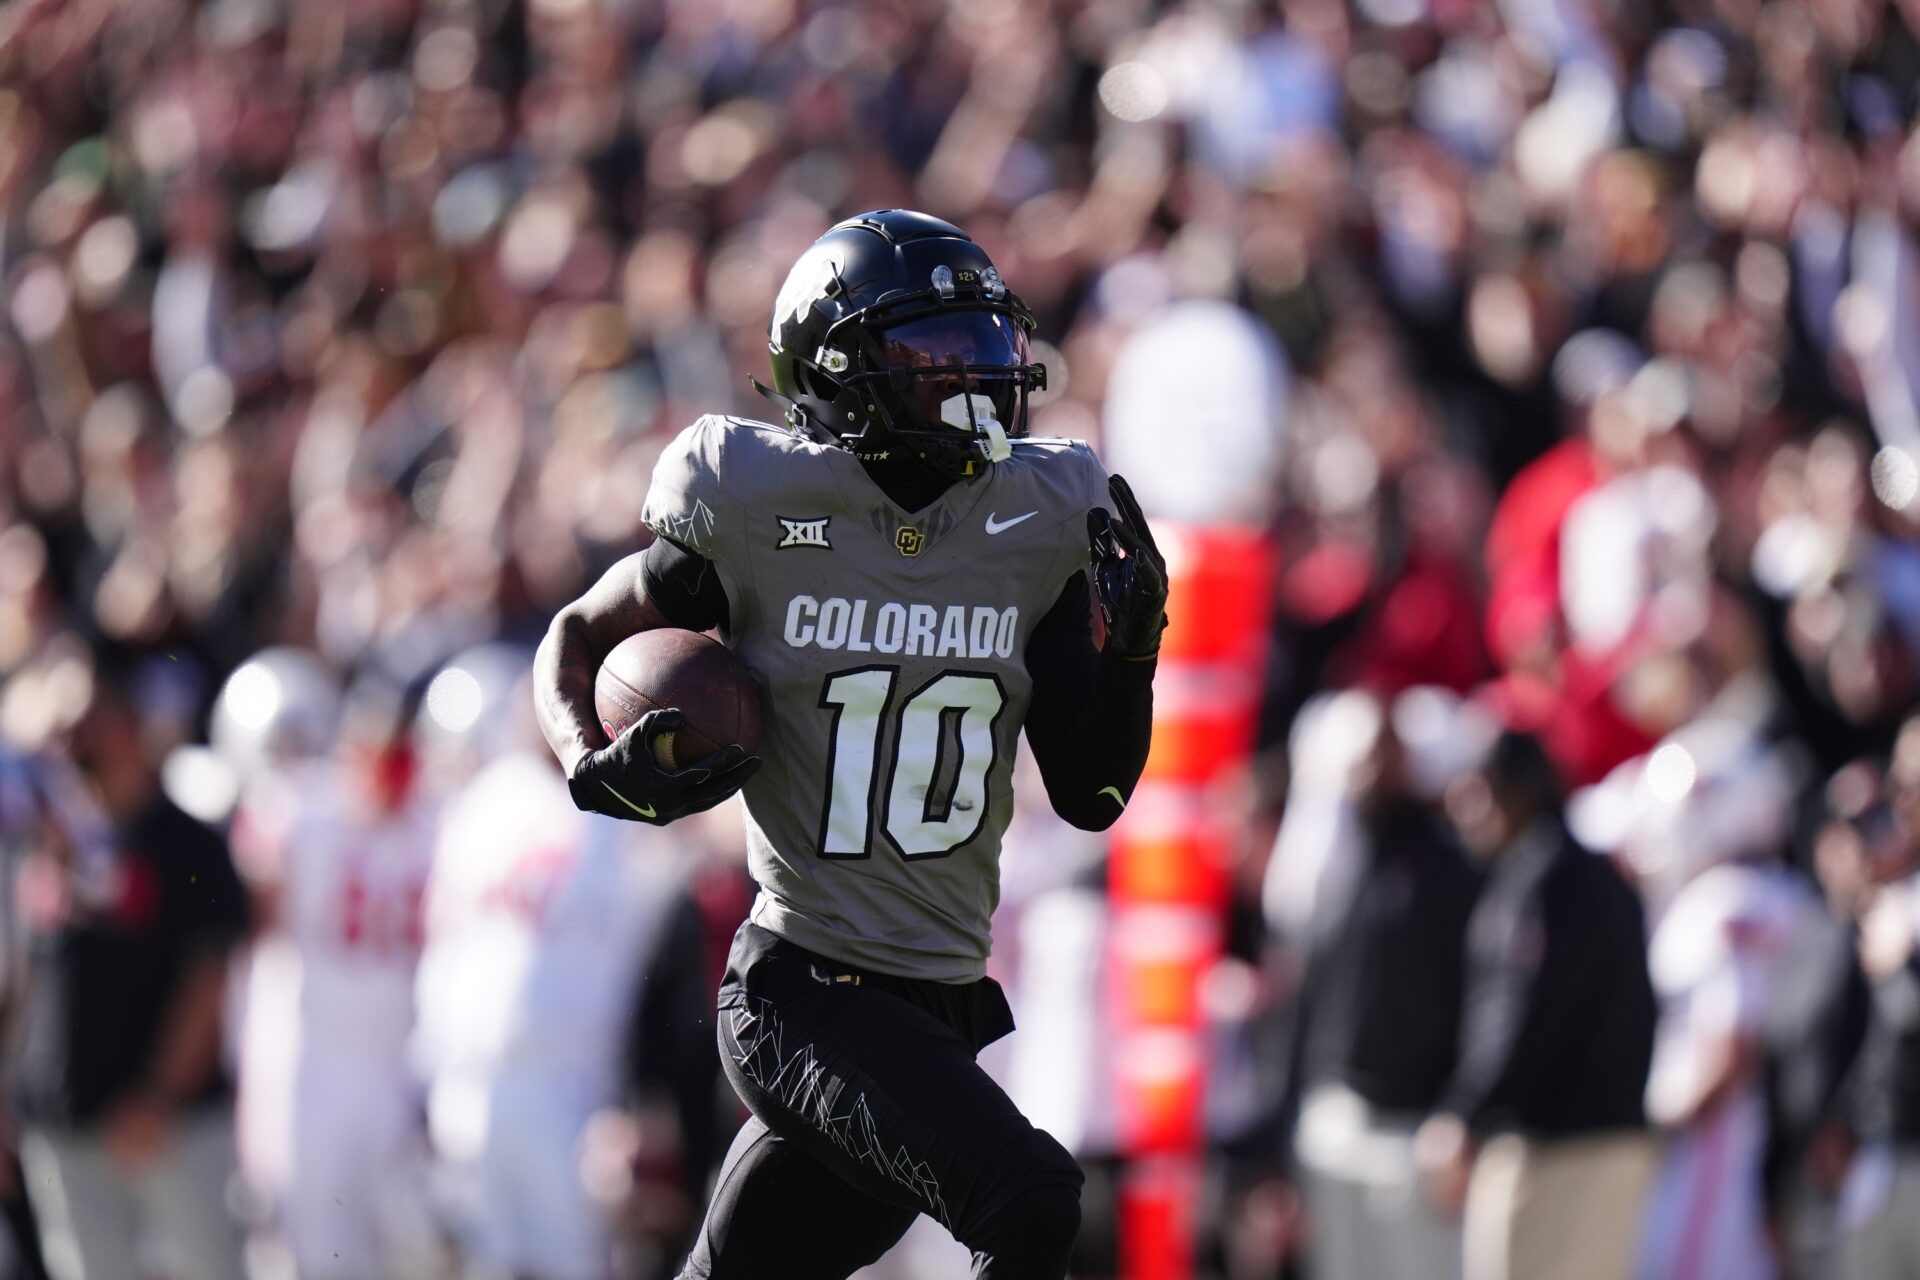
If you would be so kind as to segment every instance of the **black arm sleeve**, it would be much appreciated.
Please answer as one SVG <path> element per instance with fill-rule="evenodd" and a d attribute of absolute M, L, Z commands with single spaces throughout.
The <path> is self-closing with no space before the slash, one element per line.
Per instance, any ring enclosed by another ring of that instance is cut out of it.
<path fill-rule="evenodd" d="M 1118 818 L 1145 765 L 1151 736 L 1153 659 L 1135 660 L 1097 649 L 1093 641 L 1091 597 L 1086 575 L 1074 574 L 1031 636 L 1024 655 L 1034 686 L 1024 729 L 1056 813 L 1076 828 L 1103 831 Z"/>
<path fill-rule="evenodd" d="M 642 552 L 642 576 L 648 600 L 658 608 L 674 626 L 697 631 L 706 631 L 722 626 L 729 618 L 729 604 L 718 574 L 706 558 L 664 537 L 659 537 Z"/>

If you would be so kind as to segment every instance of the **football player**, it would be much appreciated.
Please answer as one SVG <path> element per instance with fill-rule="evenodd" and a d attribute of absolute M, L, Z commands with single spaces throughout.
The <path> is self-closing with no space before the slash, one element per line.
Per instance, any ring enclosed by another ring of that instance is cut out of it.
<path fill-rule="evenodd" d="M 1081 1172 L 1059 1142 L 1031 1125 L 974 1060 L 980 1048 L 1012 1030 L 1006 999 L 985 972 L 1017 734 L 1024 727 L 1054 808 L 1075 827 L 1105 829 L 1122 813 L 1147 756 L 1166 567 L 1127 488 L 1081 443 L 1025 437 L 1028 396 L 1046 381 L 1027 348 L 1034 317 L 962 230 L 924 214 L 887 209 L 837 224 L 801 257 L 778 294 L 770 332 L 775 401 L 786 407 L 784 426 L 709 415 L 681 434 L 658 462 L 642 517 L 659 536 L 555 617 L 536 661 L 538 713 L 581 808 L 661 824 L 744 792 L 756 904 L 736 938 L 718 1000 L 721 1065 L 751 1113 L 722 1168 L 685 1276 L 842 1278 L 884 1253 L 923 1212 L 974 1252 L 977 1277 L 1059 1280 L 1078 1224 Z M 715 630 L 753 674 L 765 707 L 762 756 L 730 746 L 674 771 L 656 762 L 654 741 L 683 722 L 673 708 L 650 713 L 610 744 L 599 727 L 592 696 L 599 661 L 627 635 L 657 626 Z"/>
<path fill-rule="evenodd" d="M 537 742 L 522 744 L 489 722 L 503 711 L 495 692 L 527 703 L 524 686 L 474 692 L 470 732 L 503 749 L 449 798 L 440 825 L 427 894 L 426 945 L 420 960 L 413 1059 L 428 1077 L 427 1116 L 439 1177 L 476 1274 L 531 1280 L 602 1280 L 612 1273 L 612 1245 L 607 1218 L 581 1178 L 581 1141 L 594 1114 L 618 1101 L 621 1042 L 645 955 L 653 948 L 678 873 L 663 834 L 580 813 Z M 490 744 L 442 741 L 434 754 L 481 756 Z M 460 666 L 482 687 L 493 684 L 482 664 L 470 653 Z"/>
<path fill-rule="evenodd" d="M 401 692 L 377 681 L 364 681 L 346 694 L 330 758 L 287 761 L 251 786 L 235 821 L 234 851 L 264 926 L 250 958 L 239 1047 L 241 1150 L 244 1172 L 279 1222 L 302 1280 L 349 1280 L 423 1273 L 417 1261 L 431 1256 L 417 1084 L 406 1054 L 415 1015 L 413 991 L 423 932 L 422 907 L 437 824 L 436 805 L 415 786 L 410 711 Z M 284 657 L 277 664 L 248 663 L 230 678 L 219 707 L 278 731 L 306 705 L 295 663 Z"/>

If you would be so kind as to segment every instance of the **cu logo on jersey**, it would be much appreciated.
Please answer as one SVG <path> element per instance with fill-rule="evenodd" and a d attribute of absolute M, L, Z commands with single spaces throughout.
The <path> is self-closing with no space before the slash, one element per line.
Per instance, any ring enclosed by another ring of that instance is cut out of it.
<path fill-rule="evenodd" d="M 816 547 L 830 549 L 831 545 L 826 532 L 831 517 L 808 519 L 792 519 L 784 517 L 776 517 L 785 532 L 776 549 L 785 549 L 797 547 Z"/>
<path fill-rule="evenodd" d="M 897 530 L 894 541 L 897 549 L 903 557 L 911 558 L 918 556 L 924 547 L 925 537 L 916 527 L 902 526 Z"/>

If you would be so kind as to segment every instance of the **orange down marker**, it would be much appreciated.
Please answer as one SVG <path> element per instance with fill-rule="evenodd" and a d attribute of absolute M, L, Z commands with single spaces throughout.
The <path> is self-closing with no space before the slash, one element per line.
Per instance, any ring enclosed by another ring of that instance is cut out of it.
<path fill-rule="evenodd" d="M 1114 1059 L 1121 1146 L 1128 1159 L 1120 1194 L 1120 1257 L 1125 1280 L 1187 1280 L 1193 1274 L 1194 1228 L 1204 1155 L 1205 1028 L 1199 986 L 1222 952 L 1229 891 L 1228 859 L 1236 837 L 1213 794 L 1245 765 L 1251 753 L 1260 705 L 1273 572 L 1273 549 L 1264 535 L 1242 528 L 1168 525 L 1154 531 L 1169 565 L 1168 619 L 1155 682 L 1154 744 L 1143 777 L 1113 835 L 1108 876 L 1114 918 L 1108 957 L 1119 1042 Z"/>

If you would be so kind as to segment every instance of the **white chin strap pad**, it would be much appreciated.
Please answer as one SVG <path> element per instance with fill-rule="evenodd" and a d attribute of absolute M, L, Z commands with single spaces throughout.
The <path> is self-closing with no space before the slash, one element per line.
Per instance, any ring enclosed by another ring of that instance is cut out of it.
<path fill-rule="evenodd" d="M 1011 456 L 1011 447 L 1002 425 L 997 421 L 996 411 L 990 398 L 983 395 L 956 394 L 941 404 L 941 420 L 943 424 L 971 433 L 976 429 L 984 430 L 986 438 L 986 458 L 992 462 L 1004 461 Z"/>

